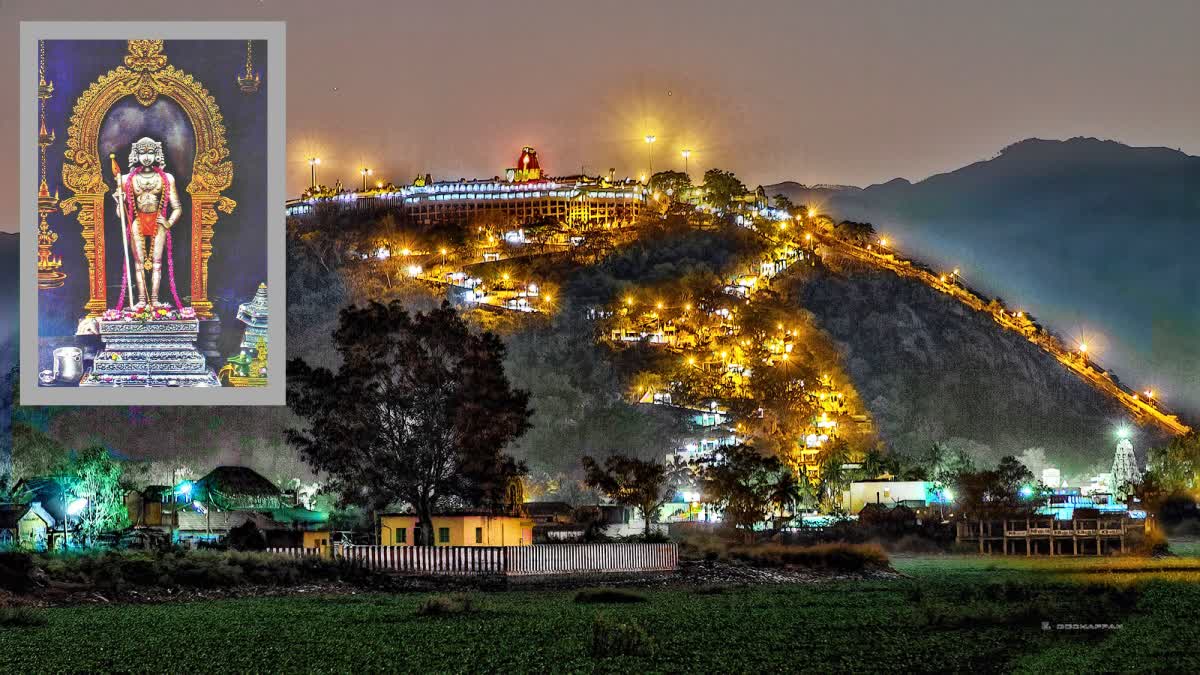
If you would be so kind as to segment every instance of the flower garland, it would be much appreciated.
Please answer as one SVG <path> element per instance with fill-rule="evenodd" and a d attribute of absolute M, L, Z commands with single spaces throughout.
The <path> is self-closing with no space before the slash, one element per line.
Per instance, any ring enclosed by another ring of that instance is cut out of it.
<path fill-rule="evenodd" d="M 127 175 L 124 186 L 124 191 L 126 198 L 126 216 L 127 242 L 132 243 L 133 239 L 132 228 L 135 216 L 134 211 L 133 179 L 134 171 L 130 171 Z M 174 274 L 172 234 L 169 228 L 165 228 L 166 240 L 169 285 L 176 308 L 182 308 L 182 303 L 178 295 Z M 165 172 L 157 165 L 151 166 L 159 176 L 162 184 L 162 194 L 160 216 L 165 219 L 167 215 L 167 198 L 170 193 L 171 185 Z M 127 268 L 122 277 L 122 285 L 116 309 L 119 313 L 124 307 L 126 289 L 131 282 L 129 278 L 129 272 Z"/>

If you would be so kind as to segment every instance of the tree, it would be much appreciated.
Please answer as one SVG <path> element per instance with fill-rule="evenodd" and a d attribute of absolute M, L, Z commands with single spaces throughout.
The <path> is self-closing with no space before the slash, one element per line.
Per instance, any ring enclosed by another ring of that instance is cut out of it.
<path fill-rule="evenodd" d="M 619 454 L 607 457 L 602 466 L 590 456 L 585 456 L 581 459 L 585 473 L 585 484 L 601 491 L 619 504 L 636 507 L 643 515 L 646 538 L 650 536 L 652 525 L 657 519 L 658 511 L 668 501 L 672 494 L 664 465 Z"/>
<path fill-rule="evenodd" d="M 432 545 L 432 513 L 455 498 L 480 509 L 503 510 L 513 478 L 525 468 L 502 451 L 529 428 L 528 393 L 511 388 L 503 370 L 504 345 L 493 333 L 474 334 L 447 302 L 436 310 L 411 316 L 396 302 L 343 309 L 333 338 L 342 362 L 336 373 L 324 368 L 311 368 L 303 359 L 292 359 L 288 366 L 289 406 L 308 423 L 305 429 L 288 429 L 288 439 L 313 468 L 328 475 L 328 487 L 341 495 L 341 502 L 377 510 L 397 501 L 411 505 L 418 518 L 417 544 Z"/>
<path fill-rule="evenodd" d="M 748 191 L 744 183 L 731 172 L 713 168 L 706 171 L 704 175 L 704 185 L 707 195 L 707 200 L 709 204 L 720 209 L 727 210 L 731 207 L 733 201 L 746 195 Z"/>
<path fill-rule="evenodd" d="M 772 200 L 772 204 L 775 209 L 787 212 L 790 215 L 794 215 L 799 212 L 793 202 L 786 195 L 780 194 L 776 194 Z"/>
<path fill-rule="evenodd" d="M 848 447 L 845 439 L 837 439 L 823 451 L 820 461 L 818 494 L 825 511 L 837 513 L 842 510 L 842 493 L 848 488 L 851 477 L 845 466 L 848 461 Z"/>
<path fill-rule="evenodd" d="M 871 243 L 875 238 L 875 232 L 873 226 L 869 223 L 864 223 L 852 221 L 843 221 L 838 223 L 835 229 L 835 234 L 842 239 L 853 243 L 860 246 L 865 246 Z"/>
<path fill-rule="evenodd" d="M 1041 491 L 1036 489 L 1027 495 L 1022 494 L 1023 488 L 1027 487 L 1034 488 L 1032 473 L 1011 455 L 1002 458 L 995 469 L 976 471 L 962 471 L 957 478 L 959 496 L 958 501 L 964 512 L 982 516 L 1027 512 L 1033 503 L 1029 500 Z"/>
<path fill-rule="evenodd" d="M 686 173 L 675 171 L 663 171 L 654 173 L 649 180 L 648 187 L 651 193 L 660 192 L 668 196 L 672 202 L 682 201 L 686 199 L 687 193 L 693 186 L 690 178 Z"/>
<path fill-rule="evenodd" d="M 726 522 L 749 533 L 753 531 L 754 524 L 767 520 L 780 471 L 792 471 L 784 466 L 777 457 L 762 454 L 754 447 L 744 444 L 719 449 L 699 465 L 701 488 L 706 501 L 715 505 L 722 511 Z"/>
<path fill-rule="evenodd" d="M 1185 491 L 1191 490 L 1200 483 L 1200 433 L 1193 432 L 1186 435 L 1174 437 L 1166 446 L 1150 449 L 1148 453 L 1148 473 L 1153 474 L 1156 487 L 1165 493 Z"/>
<path fill-rule="evenodd" d="M 128 513 L 124 499 L 125 493 L 121 485 L 123 469 L 121 463 L 114 459 L 105 447 L 98 445 L 93 445 L 75 455 L 69 462 L 62 473 L 69 479 L 68 499 L 64 500 L 64 507 L 71 513 L 73 502 L 82 503 L 82 508 L 78 511 L 79 530 L 85 544 L 93 544 L 101 534 L 125 529 L 129 526 Z"/>
<path fill-rule="evenodd" d="M 780 520 L 785 518 L 785 512 L 793 510 L 795 506 L 803 501 L 807 493 L 806 487 L 807 480 L 801 482 L 794 471 L 785 469 L 778 471 L 771 486 L 769 498 L 773 504 L 777 507 Z"/>

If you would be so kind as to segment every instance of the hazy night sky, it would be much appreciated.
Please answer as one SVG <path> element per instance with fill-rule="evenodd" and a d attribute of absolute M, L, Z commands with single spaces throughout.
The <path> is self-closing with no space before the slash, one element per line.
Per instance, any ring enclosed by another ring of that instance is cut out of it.
<path fill-rule="evenodd" d="M 735 171 L 752 186 L 786 180 L 864 185 L 900 176 L 915 180 L 991 156 L 1005 145 L 1026 137 L 1097 136 L 1135 145 L 1161 145 L 1200 155 L 1200 86 L 1198 82 L 1200 2 L 790 2 L 435 2 L 192 2 L 186 3 L 109 1 L 83 9 L 80 3 L 0 0 L 0 39 L 7 64 L 17 61 L 19 19 L 284 19 L 288 26 L 288 189 L 293 195 L 308 184 L 307 155 L 322 156 L 320 180 L 356 183 L 360 165 L 376 168 L 376 175 L 402 183 L 420 171 L 451 178 L 499 175 L 514 161 L 522 144 L 534 144 L 551 173 L 616 170 L 633 176 L 647 169 L 645 133 L 656 134 L 655 167 L 682 166 L 678 150 L 689 146 L 694 175 L 713 165 Z M 16 97 L 6 96 L 0 120 L 0 152 L 15 159 L 0 165 L 0 196 L 8 206 L 0 230 L 15 231 Z M 0 68 L 0 91 L 16 92 L 16 69 Z"/>
<path fill-rule="evenodd" d="M 679 150 L 688 147 L 693 177 L 714 166 L 734 171 L 750 186 L 784 181 L 869 185 L 902 176 L 914 181 L 991 157 L 1009 144 L 1028 137 L 1059 139 L 1087 135 L 1137 146 L 1164 146 L 1200 156 L 1199 0 L 945 2 L 661 1 L 586 3 L 566 0 L 408 3 L 377 0 L 148 2 L 114 0 L 98 3 L 0 0 L 0 43 L 6 66 L 17 63 L 19 20 L 166 20 L 209 19 L 286 20 L 288 35 L 288 192 L 295 195 L 309 183 L 308 155 L 321 156 L 320 182 L 358 185 L 358 167 L 371 166 L 377 177 L 401 184 L 426 171 L 441 179 L 501 175 L 526 143 L 538 148 L 542 165 L 552 174 L 607 171 L 636 176 L 647 169 L 646 134 L 655 134 L 654 168 L 683 168 Z M 11 160 L 0 164 L 1 231 L 17 230 L 17 71 L 0 67 L 0 152 Z M 60 129 L 52 152 L 63 152 L 67 129 Z"/>

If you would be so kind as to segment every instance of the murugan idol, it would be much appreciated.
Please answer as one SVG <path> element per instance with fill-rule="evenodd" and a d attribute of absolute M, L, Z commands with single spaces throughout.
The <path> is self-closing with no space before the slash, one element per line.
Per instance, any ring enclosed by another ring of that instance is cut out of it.
<path fill-rule="evenodd" d="M 151 272 L 150 301 L 154 307 L 160 307 L 159 295 L 164 247 L 169 238 L 168 231 L 182 215 L 182 207 L 176 188 L 174 176 L 165 172 L 165 159 L 162 143 L 145 136 L 132 145 L 128 161 L 129 173 L 118 177 L 118 186 L 113 195 L 125 223 L 127 240 L 132 244 L 138 294 L 138 306 L 144 306 L 147 301 L 145 272 Z M 150 260 L 146 255 L 148 240 L 152 251 Z M 171 278 L 172 294 L 176 293 Z"/>

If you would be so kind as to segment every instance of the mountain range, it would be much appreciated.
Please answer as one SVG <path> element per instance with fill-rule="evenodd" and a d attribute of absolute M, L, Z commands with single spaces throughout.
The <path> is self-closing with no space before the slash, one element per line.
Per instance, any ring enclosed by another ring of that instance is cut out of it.
<path fill-rule="evenodd" d="M 781 194 L 840 219 L 870 222 L 902 255 L 923 260 L 942 270 L 960 269 L 966 283 L 1031 313 L 1069 343 L 1087 341 L 1091 354 L 1133 386 L 1152 389 L 1172 408 L 1193 417 L 1200 409 L 1200 281 L 1192 266 L 1198 249 L 1194 234 L 1200 223 L 1200 158 L 1167 148 L 1137 147 L 1091 138 L 1061 140 L 1027 139 L 1004 148 L 995 157 L 913 183 L 901 178 L 865 188 L 798 185 L 790 182 L 765 187 L 770 195 Z"/>

